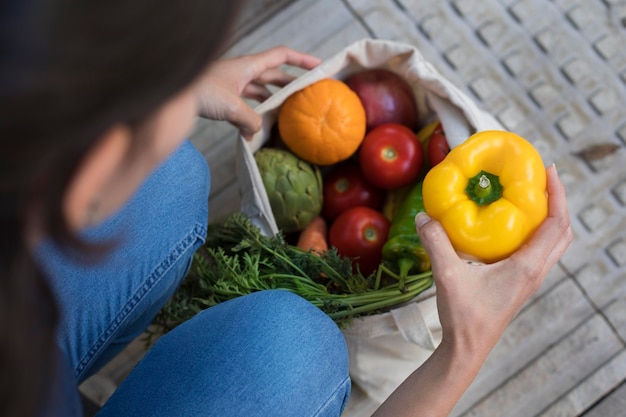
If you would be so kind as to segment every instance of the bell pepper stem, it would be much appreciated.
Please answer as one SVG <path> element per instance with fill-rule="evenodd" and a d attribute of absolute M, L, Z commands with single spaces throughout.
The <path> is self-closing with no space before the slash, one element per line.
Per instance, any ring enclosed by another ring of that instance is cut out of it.
<path fill-rule="evenodd" d="M 499 177 L 498 176 L 485 171 L 481 171 L 476 175 L 469 179 L 466 189 L 466 193 L 470 199 L 480 206 L 489 204 L 499 199 L 502 194 L 503 188 L 499 181 Z"/>
<path fill-rule="evenodd" d="M 489 179 L 486 175 L 483 174 L 479 179 L 478 185 L 480 190 L 490 191 L 491 185 L 491 183 Z"/>

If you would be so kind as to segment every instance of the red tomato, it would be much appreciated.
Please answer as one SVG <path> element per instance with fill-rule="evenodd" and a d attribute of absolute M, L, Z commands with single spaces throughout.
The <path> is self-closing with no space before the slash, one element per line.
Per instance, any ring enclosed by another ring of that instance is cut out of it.
<path fill-rule="evenodd" d="M 415 134 L 408 128 L 402 125 L 388 123 L 376 127 L 366 135 L 359 149 L 358 155 L 361 168 L 366 178 L 376 186 L 386 189 L 395 189 L 414 182 L 419 176 L 423 161 L 424 153 L 421 144 L 416 138 Z"/>
<path fill-rule="evenodd" d="M 427 150 L 429 163 L 431 167 L 433 167 L 441 162 L 447 155 L 451 151 L 441 125 L 439 125 L 435 130 L 431 136 L 428 143 Z"/>
<path fill-rule="evenodd" d="M 322 213 L 325 218 L 331 221 L 337 218 L 343 211 L 356 206 L 365 206 L 378 210 L 382 205 L 384 197 L 384 191 L 370 183 L 365 177 L 357 164 L 351 163 L 346 163 L 337 166 L 325 177 L 323 189 L 323 200 Z"/>
<path fill-rule="evenodd" d="M 329 244 L 335 247 L 340 254 L 347 257 L 358 258 L 356 261 L 362 274 L 366 276 L 375 271 L 382 260 L 382 247 L 387 241 L 391 222 L 381 213 L 368 207 L 357 206 L 349 209 L 342 213 L 332 224 L 329 231 Z"/>

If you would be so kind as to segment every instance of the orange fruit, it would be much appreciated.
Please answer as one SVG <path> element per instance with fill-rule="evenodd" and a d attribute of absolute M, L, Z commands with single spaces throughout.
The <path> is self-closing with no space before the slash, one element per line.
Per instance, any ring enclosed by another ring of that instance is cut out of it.
<path fill-rule="evenodd" d="M 278 127 L 281 138 L 290 151 L 302 159 L 311 163 L 319 165 L 330 165 L 346 159 L 355 153 L 364 138 L 366 129 L 366 114 L 363 106 L 358 96 L 343 82 L 338 80 L 327 78 L 314 83 L 294 93 L 283 103 L 278 116 Z"/>

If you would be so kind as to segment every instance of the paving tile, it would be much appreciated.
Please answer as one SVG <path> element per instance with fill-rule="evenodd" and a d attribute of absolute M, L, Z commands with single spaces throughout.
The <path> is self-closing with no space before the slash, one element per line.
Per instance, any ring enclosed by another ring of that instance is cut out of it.
<path fill-rule="evenodd" d="M 419 48 L 422 54 L 439 72 L 453 83 L 463 89 L 464 85 L 462 81 L 464 76 L 454 70 L 444 57 L 444 51 L 451 49 L 464 40 L 463 30 L 456 25 L 452 25 L 449 21 L 449 15 L 454 11 L 446 4 L 439 4 L 435 7 L 420 0 L 388 0 L 384 1 L 370 0 L 347 0 L 351 6 L 361 17 L 366 25 L 373 31 L 375 37 L 384 38 L 381 33 L 396 30 L 395 40 L 411 44 Z M 391 22 L 379 19 L 380 16 L 393 16 Z"/>
<path fill-rule="evenodd" d="M 484 1 L 478 0 L 452 0 L 451 3 L 456 12 L 464 18 L 469 24 L 475 28 L 479 26 L 492 16 L 490 8 L 486 5 Z"/>
<path fill-rule="evenodd" d="M 527 50 L 520 50 L 513 51 L 508 55 L 503 58 L 503 63 L 505 67 L 512 76 L 516 77 L 520 77 L 532 67 L 532 61 L 527 58 L 533 54 Z"/>
<path fill-rule="evenodd" d="M 623 415 L 624 411 L 626 408 L 626 384 L 622 384 L 618 389 L 605 398 L 597 405 L 588 412 L 584 414 L 584 417 L 606 417 Z"/>
<path fill-rule="evenodd" d="M 616 117 L 611 120 L 611 124 L 607 127 L 612 133 L 606 137 L 616 138 L 620 141 L 622 145 L 626 144 L 624 140 L 624 135 L 626 135 L 626 119 L 626 112 L 619 112 L 619 114 L 615 116 Z M 626 110 L 621 107 L 620 107 L 621 110 Z"/>
<path fill-rule="evenodd" d="M 561 68 L 562 71 L 565 76 L 572 84 L 577 85 L 581 84 L 583 80 L 590 76 L 592 70 L 590 65 L 588 61 L 584 60 L 575 57 L 565 63 Z"/>
<path fill-rule="evenodd" d="M 236 31 L 235 37 L 240 37 L 242 33 L 249 31 L 261 24 L 281 9 L 288 5 L 291 0 L 265 0 L 261 1 L 250 1 L 246 2 L 244 7 L 241 8 L 236 24 L 235 33 Z"/>
<path fill-rule="evenodd" d="M 418 38 L 415 38 L 416 28 L 410 18 L 397 7 L 391 4 L 381 4 L 381 2 L 370 0 L 350 1 L 350 3 L 354 9 L 365 22 L 377 38 L 389 40 L 401 40 L 411 44 L 415 44 Z"/>
<path fill-rule="evenodd" d="M 489 47 L 493 47 L 499 42 L 500 42 L 507 33 L 509 29 L 509 25 L 505 21 L 501 20 L 489 20 L 477 28 L 476 32 L 479 38 L 485 45 Z"/>
<path fill-rule="evenodd" d="M 486 76 L 482 76 L 474 80 L 469 83 L 469 88 L 475 95 L 479 100 L 484 101 L 488 100 L 492 98 L 498 94 L 499 90 L 498 85 L 492 78 Z"/>
<path fill-rule="evenodd" d="M 541 286 L 524 307 L 520 313 L 520 316 L 527 308 L 531 308 L 537 300 L 543 297 L 548 293 L 552 291 L 558 286 L 565 285 L 565 281 L 569 280 L 572 282 L 572 277 L 564 270 L 560 264 L 556 264 L 549 272 L 545 278 Z M 579 295 L 574 293 L 576 298 Z"/>
<path fill-rule="evenodd" d="M 620 71 L 619 75 L 620 79 L 623 83 L 626 83 L 626 70 L 621 70 L 623 71 Z"/>
<path fill-rule="evenodd" d="M 555 5 L 561 9 L 565 11 L 569 10 L 579 5 L 588 0 L 554 0 Z"/>
<path fill-rule="evenodd" d="M 580 290 L 571 279 L 563 279 L 561 274 L 561 280 L 552 287 L 538 297 L 516 317 L 490 355 L 483 368 L 470 388 L 461 400 L 452 415 L 456 416 L 475 409 L 474 405 L 499 387 L 524 369 L 552 345 L 558 343 L 561 338 L 592 316 L 594 310 L 586 300 Z M 485 414 L 487 417 L 500 414 Z M 553 317 L 559 317 L 559 320 L 552 320 Z"/>
<path fill-rule="evenodd" d="M 608 61 L 622 51 L 623 47 L 623 38 L 615 34 L 609 34 L 602 37 L 593 44 L 594 48 L 602 58 Z"/>
<path fill-rule="evenodd" d="M 230 125 L 219 122 L 202 120 L 198 124 L 198 126 L 191 136 L 191 141 L 202 153 L 206 155 L 211 171 L 211 198 L 216 195 L 224 189 L 230 187 L 235 179 L 235 173 L 233 169 L 233 163 L 236 151 L 235 146 L 238 134 L 236 129 Z M 220 136 L 216 136 L 219 131 L 224 133 Z"/>
<path fill-rule="evenodd" d="M 555 26 L 553 27 L 548 27 L 542 30 L 535 35 L 534 38 L 537 44 L 545 53 L 553 56 L 554 57 L 558 56 L 559 52 L 564 49 L 563 41 L 565 37 L 561 27 Z"/>
<path fill-rule="evenodd" d="M 539 417 L 568 417 L 581 415 L 609 392 L 624 381 L 626 374 L 626 350 L 621 350 L 618 354 L 579 385 L 575 387 L 565 395 L 560 398 L 547 409 L 537 416 Z M 603 411 L 599 406 L 595 411 L 585 415 L 585 417 L 590 417 L 594 415 L 598 417 L 604 417 L 617 416 L 618 414 Z M 623 411 L 624 407 L 619 409 L 619 412 Z M 619 395 L 626 395 L 625 391 Z"/>
<path fill-rule="evenodd" d="M 586 78 L 578 85 L 580 93 L 585 96 L 591 105 L 589 98 L 595 94 L 603 88 L 601 80 L 602 75 L 594 73 L 591 76 Z"/>
<path fill-rule="evenodd" d="M 526 28 L 530 33 L 534 33 L 546 27 L 547 23 L 545 19 L 546 8 L 546 4 L 538 2 L 535 0 L 518 0 L 509 6 L 508 10 L 510 14 L 518 23 Z"/>
<path fill-rule="evenodd" d="M 418 24 L 421 31 L 433 45 L 442 50 L 446 50 L 452 47 L 457 42 L 459 38 L 454 31 L 444 31 L 446 35 L 441 36 L 441 28 L 447 26 L 448 22 L 445 16 L 439 13 L 433 13 L 420 20 Z"/>
<path fill-rule="evenodd" d="M 587 229 L 590 232 L 594 232 L 604 226 L 615 213 L 613 206 L 605 201 L 601 201 L 598 203 L 591 203 L 580 211 L 578 215 L 582 223 Z"/>
<path fill-rule="evenodd" d="M 584 289 L 585 291 L 595 304 L 601 308 L 619 299 L 623 298 L 626 293 L 626 275 L 616 271 L 612 260 L 604 258 L 596 258 L 581 268 L 576 274 L 576 279 Z"/>
<path fill-rule="evenodd" d="M 226 186 L 219 191 L 211 194 L 209 205 L 209 221 L 212 222 L 217 221 L 230 214 L 241 210 L 242 198 L 236 178 L 231 184 Z"/>
<path fill-rule="evenodd" d="M 561 341 L 546 351 L 532 363 L 497 389 L 462 416 L 483 417 L 526 417 L 536 415 L 553 404 L 555 399 L 560 397 L 594 374 L 608 361 L 624 348 L 601 316 L 595 315 Z"/>
<path fill-rule="evenodd" d="M 269 20 L 257 30 L 240 40 L 228 50 L 225 56 L 236 56 L 248 53 L 261 51 L 278 45 L 283 44 L 302 51 L 311 52 L 319 42 L 333 37 L 334 33 L 339 33 L 346 25 L 358 24 L 348 9 L 342 4 L 336 0 L 321 0 L 314 2 L 301 1 L 294 1 L 279 14 Z M 302 30 L 312 22 L 323 22 L 323 30 Z M 338 45 L 335 53 L 346 45 Z M 320 58 L 328 58 L 327 55 Z"/>
<path fill-rule="evenodd" d="M 619 239 L 609 244 L 609 246 L 605 249 L 610 258 L 617 267 L 622 267 L 626 265 L 626 242 L 623 238 L 619 238 Z"/>
<path fill-rule="evenodd" d="M 616 184 L 611 190 L 612 195 L 614 196 L 617 201 L 621 206 L 626 207 L 626 180 L 622 180 Z"/>
<path fill-rule="evenodd" d="M 559 99 L 560 93 L 553 85 L 548 83 L 543 82 L 538 85 L 530 89 L 529 93 L 534 102 L 541 108 L 547 108 L 550 104 Z"/>
<path fill-rule="evenodd" d="M 520 111 L 518 107 L 511 106 L 504 109 L 496 114 L 496 118 L 503 124 L 505 128 L 511 131 L 519 131 L 520 126 L 523 124 L 526 119 L 524 112 Z"/>
<path fill-rule="evenodd" d="M 624 209 L 610 190 L 625 179 L 623 175 L 615 177 L 615 172 L 610 169 L 600 171 L 590 179 L 579 175 L 585 175 L 585 168 L 578 165 L 571 164 L 567 166 L 559 166 L 570 201 L 570 215 L 575 236 L 575 240 L 570 248 L 563 258 L 564 263 L 570 271 L 578 271 L 587 263 L 598 260 L 605 260 L 607 246 L 621 238 L 625 231 Z M 616 165 L 621 164 L 624 158 L 615 155 Z M 600 259 L 594 259 L 597 255 Z"/>
<path fill-rule="evenodd" d="M 464 45 L 456 44 L 444 52 L 445 60 L 451 65 L 453 69 L 460 72 L 466 69 L 471 62 L 474 55 Z"/>
<path fill-rule="evenodd" d="M 626 341 L 626 297 L 622 297 L 617 299 L 608 305 L 603 308 L 603 312 L 606 316 L 608 320 L 611 324 L 616 330 L 620 338 L 624 341 Z M 622 376 L 626 379 L 626 372 L 624 372 Z"/>
<path fill-rule="evenodd" d="M 534 20 L 538 10 L 537 10 L 533 1 L 529 0 L 518 0 L 508 7 L 508 10 L 513 17 L 520 23 L 523 24 L 528 21 Z"/>
<path fill-rule="evenodd" d="M 566 12 L 566 16 L 571 23 L 579 30 L 584 30 L 591 26 L 596 26 L 597 16 L 594 16 L 593 11 L 594 9 L 590 7 L 588 3 L 584 3 L 576 6 Z"/>
<path fill-rule="evenodd" d="M 579 114 L 573 113 L 569 113 L 562 116 L 554 122 L 558 130 L 563 136 L 566 140 L 573 140 L 578 135 L 582 132 L 585 126 L 585 119 Z"/>
<path fill-rule="evenodd" d="M 607 31 L 606 25 L 599 25 L 598 22 L 606 20 L 606 10 L 599 1 L 592 1 L 579 4 L 566 12 L 566 17 L 577 30 L 579 30 L 586 39 L 592 42 L 605 35 Z"/>

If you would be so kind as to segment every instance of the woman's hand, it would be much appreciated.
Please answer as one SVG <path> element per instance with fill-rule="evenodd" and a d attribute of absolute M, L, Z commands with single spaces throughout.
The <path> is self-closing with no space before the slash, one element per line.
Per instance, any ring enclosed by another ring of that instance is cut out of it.
<path fill-rule="evenodd" d="M 438 308 L 443 330 L 443 342 L 463 343 L 466 348 L 491 349 L 497 342 L 506 327 L 528 299 L 540 286 L 548 272 L 557 262 L 573 240 L 565 193 L 554 166 L 547 169 L 547 182 L 549 211 L 546 219 L 528 242 L 511 256 L 499 262 L 487 265 L 470 264 L 460 259 L 453 249 L 441 225 L 427 217 L 420 216 L 417 220 L 417 227 L 424 246 L 431 257 L 433 274 L 436 283 Z"/>
<path fill-rule="evenodd" d="M 252 99 L 261 102 L 268 98 L 271 94 L 267 86 L 271 85 L 281 87 L 292 81 L 294 77 L 281 70 L 280 66 L 289 65 L 308 70 L 313 68 L 321 62 L 318 58 L 299 52 L 284 46 L 280 46 L 255 54 L 218 61 L 211 65 L 200 81 L 198 92 L 199 112 L 201 116 L 212 119 L 227 121 L 234 125 L 240 130 L 242 135 L 248 139 L 261 128 L 262 123 L 261 118 L 243 99 Z"/>
<path fill-rule="evenodd" d="M 496 263 L 485 265 L 470 264 L 458 257 L 440 223 L 423 214 L 418 215 L 416 219 L 417 229 L 423 244 L 432 259 L 432 269 L 437 289 L 437 305 L 443 332 L 442 342 L 424 364 L 409 376 L 376 411 L 375 416 L 447 416 L 475 378 L 489 353 L 501 337 L 506 327 L 530 297 L 538 289 L 548 272 L 558 261 L 573 240 L 564 187 L 558 177 L 556 170 L 553 166 L 547 169 L 547 184 L 549 209 L 548 216 L 533 235 L 529 242 L 508 258 Z"/>

